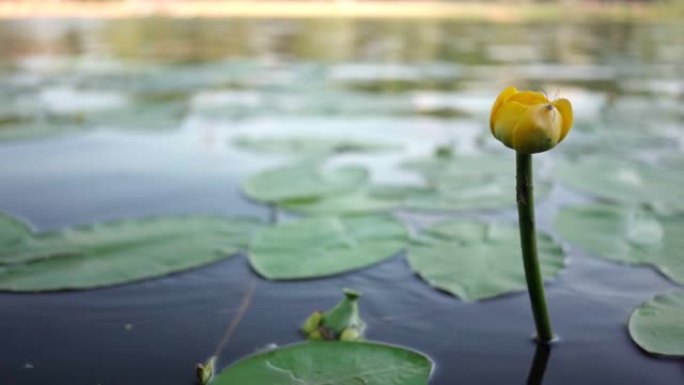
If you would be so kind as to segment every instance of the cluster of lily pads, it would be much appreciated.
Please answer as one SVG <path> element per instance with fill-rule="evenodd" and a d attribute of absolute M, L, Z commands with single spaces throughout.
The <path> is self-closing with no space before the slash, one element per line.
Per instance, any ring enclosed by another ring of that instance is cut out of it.
<path fill-rule="evenodd" d="M 266 153 L 297 154 L 287 165 L 259 172 L 241 181 L 244 194 L 252 200 L 295 215 L 291 220 L 270 224 L 256 219 L 202 216 L 166 217 L 106 222 L 38 234 L 26 224 L 7 215 L 0 216 L 0 291 L 33 292 L 97 288 L 160 276 L 212 263 L 245 252 L 254 271 L 268 280 L 314 279 L 361 269 L 397 256 L 404 250 L 409 266 L 430 285 L 470 302 L 525 290 L 525 278 L 519 251 L 519 237 L 515 222 L 474 219 L 464 215 L 440 221 L 421 229 L 410 228 L 397 214 L 421 211 L 446 212 L 511 208 L 515 206 L 511 160 L 497 154 L 461 156 L 439 150 L 433 157 L 403 161 L 399 167 L 420 177 L 422 183 L 401 185 L 374 184 L 368 170 L 360 165 L 330 166 L 330 159 L 341 153 L 396 151 L 398 146 L 329 138 L 294 137 L 272 138 L 237 137 L 232 144 L 245 150 Z M 670 158 L 662 165 L 646 165 L 641 162 L 594 156 L 577 162 L 559 162 L 553 170 L 560 181 L 602 199 L 589 205 L 563 208 L 556 218 L 556 228 L 562 237 L 597 257 L 628 264 L 653 266 L 676 283 L 684 283 L 684 265 L 681 261 L 684 227 L 683 208 L 675 193 L 682 190 L 684 179 L 670 171 L 677 167 L 678 158 Z M 255 355 L 230 367 L 216 378 L 217 385 L 243 378 L 270 380 L 288 377 L 293 372 L 318 373 L 325 378 L 342 378 L 340 360 L 357 351 L 369 359 L 351 363 L 358 379 L 401 378 L 400 384 L 427 383 L 432 363 L 421 354 L 396 347 L 365 342 L 344 342 L 332 343 L 310 342 Z M 684 317 L 684 291 L 656 297 L 632 312 L 628 325 L 633 340 L 646 351 L 667 355 L 684 356 L 681 325 Z M 539 251 L 544 279 L 551 280 L 564 268 L 564 248 L 549 235 L 539 234 Z M 335 367 L 326 369 L 320 366 L 325 357 L 335 357 Z M 392 370 L 377 374 L 378 362 Z M 548 182 L 540 183 L 542 193 L 548 189 Z M 305 365 L 316 365 L 317 371 L 306 370 Z"/>

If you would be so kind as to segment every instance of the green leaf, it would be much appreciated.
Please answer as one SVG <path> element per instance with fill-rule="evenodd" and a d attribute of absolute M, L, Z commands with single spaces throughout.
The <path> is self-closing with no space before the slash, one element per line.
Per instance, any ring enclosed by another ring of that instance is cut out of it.
<path fill-rule="evenodd" d="M 526 283 L 517 226 L 505 224 L 493 224 L 489 225 L 479 222 L 450 220 L 438 224 L 428 229 L 412 243 L 409 249 L 408 259 L 410 267 L 432 286 L 455 295 L 466 301 L 486 299 L 508 293 L 526 290 Z M 537 234 L 539 258 L 544 278 L 548 280 L 556 276 L 564 266 L 564 254 L 561 248 L 549 237 L 543 234 Z"/>
<path fill-rule="evenodd" d="M 381 199 L 374 196 L 365 189 L 359 191 L 355 191 L 349 194 L 329 197 L 318 199 L 303 200 L 285 201 L 280 203 L 279 207 L 285 210 L 300 214 L 311 215 L 336 215 L 359 214 L 386 212 L 398 207 L 399 203 L 395 200 Z"/>
<path fill-rule="evenodd" d="M 491 154 L 487 155 L 469 156 L 434 157 L 419 159 L 414 159 L 403 162 L 401 166 L 405 169 L 419 173 L 432 183 L 438 183 L 446 179 L 458 179 L 464 177 L 476 177 L 486 175 L 503 175 L 510 176 L 514 174 L 515 170 L 515 159 L 512 157 Z"/>
<path fill-rule="evenodd" d="M 308 342 L 278 349 L 246 358 L 229 367 L 220 373 L 211 384 L 216 385 L 233 385 L 237 384 L 252 385 L 260 384 L 285 385 L 362 385 L 427 385 L 432 369 L 432 364 L 428 357 L 414 351 L 388 345 L 362 342 Z"/>
<path fill-rule="evenodd" d="M 627 264 L 654 266 L 669 278 L 679 283 L 684 283 L 684 262 L 681 257 L 684 249 L 684 215 L 670 216 L 661 216 L 642 209 L 601 204 L 583 206 L 563 209 L 556 218 L 556 227 L 562 236 L 598 257 Z"/>
<path fill-rule="evenodd" d="M 646 204 L 663 211 L 671 211 L 684 212 L 684 202 L 681 198 L 684 194 L 684 177 L 668 169 L 610 157 L 594 156 L 596 157 L 585 157 L 574 163 L 567 162 L 559 164 L 555 171 L 560 180 L 578 189 L 608 200 L 632 204 Z"/>
<path fill-rule="evenodd" d="M 450 179 L 440 182 L 432 187 L 403 185 L 388 185 L 373 187 L 371 197 L 381 201 L 395 201 L 395 205 L 405 209 L 419 211 L 433 211 L 440 212 L 447 211 L 503 209 L 515 206 L 515 186 L 514 177 L 478 176 L 480 177 L 463 177 L 456 179 Z M 549 190 L 549 184 L 542 182 L 538 182 L 535 187 L 536 201 Z"/>
<path fill-rule="evenodd" d="M 328 276 L 366 267 L 392 257 L 405 246 L 407 237 L 405 229 L 400 223 L 388 216 L 376 216 L 368 215 L 348 217 L 317 217 L 307 218 L 266 229 L 254 238 L 250 248 L 250 263 L 257 272 L 268 279 L 298 279 Z"/>
<path fill-rule="evenodd" d="M 386 186 L 375 191 L 376 197 L 386 199 L 393 196 L 401 201 L 402 207 L 415 210 L 440 211 L 451 210 L 497 209 L 515 206 L 515 180 L 514 159 L 497 155 L 467 156 L 437 157 L 407 161 L 401 165 L 406 169 L 417 172 L 424 178 L 428 185 L 424 187 L 416 186 Z M 540 180 L 535 184 L 536 200 L 548 190 L 548 184 Z"/>
<path fill-rule="evenodd" d="M 629 319 L 628 328 L 631 337 L 636 344 L 649 353 L 680 357 L 684 356 L 684 292 L 681 291 L 657 296 L 643 304 L 633 311 Z"/>
<path fill-rule="evenodd" d="M 250 219 L 238 219 L 196 216 L 192 217 L 161 217 L 137 220 L 105 222 L 38 235 L 16 247 L 4 248 L 0 254 L 0 290 L 15 291 L 46 291 L 70 289 L 84 289 L 118 284 L 165 275 L 205 265 L 228 257 L 245 247 L 253 233 L 262 227 L 260 223 Z"/>
<path fill-rule="evenodd" d="M 186 102 L 182 101 L 163 101 L 165 102 L 137 100 L 134 103 L 126 108 L 106 111 L 92 114 L 85 115 L 85 120 L 93 127 L 111 127 L 117 129 L 145 131 L 149 131 L 173 129 L 179 128 L 187 113 L 188 107 Z"/>
<path fill-rule="evenodd" d="M 26 224 L 12 217 L 0 214 L 0 250 L 17 247 L 33 237 L 32 230 Z M 0 264 L 3 264 L 3 255 L 0 253 Z"/>
<path fill-rule="evenodd" d="M 232 143 L 237 146 L 245 149 L 258 152 L 290 155 L 315 154 L 367 153 L 371 153 L 386 152 L 400 150 L 401 146 L 394 144 L 390 144 L 341 138 L 307 136 L 295 137 L 283 137 L 279 138 L 267 137 L 258 137 L 240 136 L 233 139 Z"/>
<path fill-rule="evenodd" d="M 68 134 L 80 131 L 86 128 L 84 119 L 82 114 L 75 114 L 71 116 L 52 116 L 37 118 L 32 118 L 16 122 L 4 124 L 0 124 L 0 142 L 5 141 L 15 141 Z"/>
<path fill-rule="evenodd" d="M 368 173 L 366 169 L 358 166 L 343 166 L 327 171 L 323 171 L 309 163 L 299 163 L 262 172 L 251 177 L 242 183 L 242 189 L 245 195 L 254 200 L 269 203 L 296 200 L 314 199 L 347 193 L 364 186 L 368 179 Z"/>

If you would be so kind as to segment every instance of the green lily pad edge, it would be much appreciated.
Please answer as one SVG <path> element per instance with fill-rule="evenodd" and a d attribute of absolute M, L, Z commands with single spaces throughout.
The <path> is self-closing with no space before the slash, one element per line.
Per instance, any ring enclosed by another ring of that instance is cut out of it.
<path fill-rule="evenodd" d="M 214 385 L 261 384 L 300 385 L 304 383 L 334 385 L 342 385 L 349 384 L 351 380 L 368 385 L 427 385 L 433 371 L 434 363 L 429 357 L 417 351 L 389 344 L 369 342 L 345 342 L 339 341 L 329 342 L 313 341 L 291 345 L 245 357 L 221 371 L 210 384 Z"/>
<path fill-rule="evenodd" d="M 653 355 L 671 358 L 684 358 L 684 290 L 664 294 L 658 295 L 643 303 L 632 312 L 629 318 L 627 327 L 633 342 L 646 352 Z"/>

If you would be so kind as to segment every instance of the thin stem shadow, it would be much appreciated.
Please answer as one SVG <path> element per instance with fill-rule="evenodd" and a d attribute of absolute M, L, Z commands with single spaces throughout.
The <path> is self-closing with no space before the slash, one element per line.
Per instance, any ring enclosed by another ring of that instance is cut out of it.
<path fill-rule="evenodd" d="M 550 357 L 551 349 L 551 345 L 542 343 L 537 344 L 533 360 L 530 369 L 527 380 L 527 385 L 539 385 L 543 384 L 543 381 L 548 362 Z"/>

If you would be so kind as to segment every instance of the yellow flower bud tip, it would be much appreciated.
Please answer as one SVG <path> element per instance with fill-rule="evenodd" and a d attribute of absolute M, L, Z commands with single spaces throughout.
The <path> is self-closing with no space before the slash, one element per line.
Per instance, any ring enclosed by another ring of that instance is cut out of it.
<path fill-rule="evenodd" d="M 572 127 L 573 121 L 572 104 L 566 99 L 558 99 L 551 101 L 542 93 L 531 91 L 520 91 L 513 87 L 508 87 L 501 92 L 494 103 L 490 115 L 490 129 L 494 137 L 507 146 L 523 154 L 532 154 L 546 151 L 554 147 L 563 140 Z"/>

